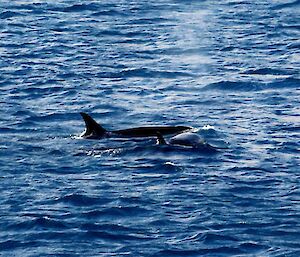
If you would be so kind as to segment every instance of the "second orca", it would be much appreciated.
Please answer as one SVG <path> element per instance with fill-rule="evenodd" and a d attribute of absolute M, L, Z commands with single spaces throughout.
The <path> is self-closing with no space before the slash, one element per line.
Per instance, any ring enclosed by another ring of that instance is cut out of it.
<path fill-rule="evenodd" d="M 217 148 L 216 148 L 208 143 L 200 137 L 195 133 L 190 132 L 182 133 L 178 135 L 171 137 L 169 141 L 168 142 L 164 139 L 163 135 L 159 132 L 158 131 L 156 135 L 157 137 L 157 144 L 159 145 L 163 145 L 178 146 L 190 148 L 197 149 L 212 151 L 217 151 Z"/>

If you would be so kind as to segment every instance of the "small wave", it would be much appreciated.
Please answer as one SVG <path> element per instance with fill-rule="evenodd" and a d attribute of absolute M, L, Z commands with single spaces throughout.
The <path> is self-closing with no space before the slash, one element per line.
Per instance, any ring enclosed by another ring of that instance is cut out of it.
<path fill-rule="evenodd" d="M 123 78 L 124 77 L 157 77 L 167 78 L 186 77 L 192 77 L 193 75 L 189 73 L 185 72 L 169 71 L 162 71 L 152 70 L 144 68 L 139 68 L 141 69 L 123 70 L 121 73 Z"/>
<path fill-rule="evenodd" d="M 221 47 L 220 51 L 225 52 L 229 52 L 234 50 L 235 49 L 237 48 L 233 46 L 227 46 L 222 48 Z"/>
<path fill-rule="evenodd" d="M 236 91 L 260 91 L 270 89 L 291 88 L 298 88 L 300 81 L 299 79 L 291 77 L 283 79 L 279 80 L 275 80 L 274 82 L 266 83 L 262 83 L 256 82 L 258 83 L 250 82 L 242 82 L 226 81 L 222 81 L 210 84 L 202 88 L 205 90 L 215 90 Z"/>
<path fill-rule="evenodd" d="M 160 17 L 153 17 L 149 18 L 138 18 L 131 20 L 131 23 L 138 24 L 155 24 L 169 21 L 169 19 L 167 19 Z"/>
<path fill-rule="evenodd" d="M 300 126 L 290 126 L 284 125 L 279 128 L 282 130 L 293 132 L 300 132 Z"/>
<path fill-rule="evenodd" d="M 232 1 L 231 3 L 231 0 L 228 4 L 228 6 L 236 6 L 245 5 L 249 5 L 252 3 L 250 1 L 246 1 L 242 0 L 244 1 Z"/>
<path fill-rule="evenodd" d="M 170 256 L 168 257 L 177 256 L 200 256 L 200 254 L 205 254 L 209 253 L 209 252 L 208 248 L 204 253 L 203 251 L 205 250 L 162 250 L 158 252 L 155 256 Z"/>
<path fill-rule="evenodd" d="M 128 78 L 132 77 L 145 78 L 165 78 L 174 79 L 180 77 L 194 77 L 194 75 L 190 73 L 186 72 L 170 71 L 160 71 L 144 68 L 139 68 L 137 69 L 129 69 L 123 70 L 120 72 L 104 72 L 98 73 L 98 77 L 103 78 Z"/>
<path fill-rule="evenodd" d="M 238 238 L 237 238 L 230 236 L 222 235 L 214 233 L 208 233 L 199 238 L 200 239 L 206 244 L 211 244 L 217 242 L 226 242 L 224 241 L 231 242 L 237 242 L 239 241 Z"/>
<path fill-rule="evenodd" d="M 134 215 L 142 214 L 143 213 L 147 213 L 148 211 L 147 209 L 135 206 L 134 207 L 126 206 L 119 206 L 115 207 L 112 207 L 106 208 L 102 210 L 94 210 L 83 213 L 82 216 L 89 217 L 89 218 L 94 217 L 108 216 L 109 217 L 126 217 Z"/>
<path fill-rule="evenodd" d="M 139 240 L 137 241 L 144 240 L 149 240 L 154 239 L 140 234 L 124 234 L 117 232 L 113 233 L 113 232 L 100 231 L 96 230 L 91 230 L 86 232 L 86 236 L 90 238 L 99 238 L 107 240 L 121 240 L 119 241 L 127 240 L 125 241 L 132 240 Z"/>
<path fill-rule="evenodd" d="M 229 188 L 225 191 L 232 193 L 238 199 L 242 200 L 245 198 L 241 197 L 238 197 L 238 195 L 246 195 L 248 200 L 252 198 L 249 197 L 249 194 L 253 194 L 255 193 L 259 194 L 265 192 L 266 188 L 267 187 L 260 185 L 256 185 L 259 183 L 252 183 L 252 184 L 246 185 L 235 186 L 231 188 Z M 255 186 L 255 187 L 252 185 L 254 184 Z M 267 184 L 268 186 L 268 183 Z"/>
<path fill-rule="evenodd" d="M 13 115 L 14 116 L 20 117 L 24 116 L 28 117 L 29 116 L 35 116 L 35 115 L 32 111 L 26 110 L 18 110 L 14 112 Z"/>
<path fill-rule="evenodd" d="M 255 91 L 260 90 L 262 89 L 262 85 L 259 83 L 243 82 L 225 81 L 222 81 L 214 83 L 208 85 L 203 88 L 205 90 L 219 90 L 238 91 Z"/>
<path fill-rule="evenodd" d="M 265 89 L 280 88 L 298 88 L 300 83 L 300 79 L 292 77 L 291 77 L 284 79 L 275 81 L 270 83 L 267 83 Z"/>
<path fill-rule="evenodd" d="M 0 242 L 0 247 L 1 251 L 8 251 L 13 250 L 17 248 L 29 248 L 34 246 L 38 244 L 37 243 L 29 242 L 23 242 L 16 240 L 8 240 Z"/>
<path fill-rule="evenodd" d="M 28 117 L 25 118 L 25 121 L 30 122 L 48 122 L 46 123 L 53 121 L 60 121 L 65 120 L 65 113 L 48 113 L 48 114 L 37 116 L 39 115 L 32 115 Z"/>
<path fill-rule="evenodd" d="M 100 198 L 85 196 L 87 195 L 77 194 L 70 194 L 57 199 L 55 201 L 68 203 L 74 205 L 85 206 L 100 205 L 108 203 L 112 200 L 108 199 Z"/>
<path fill-rule="evenodd" d="M 244 72 L 243 74 L 260 75 L 285 75 L 290 74 L 289 72 L 282 70 L 278 69 L 266 68 L 260 68 L 258 69 L 251 69 Z"/>
<path fill-rule="evenodd" d="M 84 230 L 93 231 L 114 231 L 118 231 L 124 233 L 134 232 L 138 232 L 140 230 L 118 224 L 114 224 L 108 223 L 101 224 L 89 223 L 85 223 L 80 226 L 80 229 Z"/>
<path fill-rule="evenodd" d="M 230 255 L 243 254 L 244 252 L 240 249 L 237 247 L 220 247 L 216 248 L 207 248 L 192 250 L 179 250 L 181 249 L 176 250 L 174 249 L 158 251 L 157 256 L 199 256 L 208 254 L 218 256 L 225 256 Z"/>
<path fill-rule="evenodd" d="M 242 250 L 248 254 L 253 253 L 251 254 L 255 253 L 265 250 L 267 250 L 269 247 L 268 246 L 257 243 L 251 242 L 243 242 L 245 243 L 241 243 L 239 246 Z"/>
<path fill-rule="evenodd" d="M 32 10 L 30 11 L 43 8 L 45 5 L 42 3 L 37 3 L 39 2 L 33 3 L 28 3 L 27 5 L 26 1 L 21 1 L 22 2 L 18 2 L 17 1 L 15 5 L 11 5 L 10 8 L 21 10 Z M 13 3 L 12 0 L 11 2 Z M 33 2 L 35 1 L 30 1 Z"/>
<path fill-rule="evenodd" d="M 99 5 L 94 3 L 89 3 L 91 4 L 76 4 L 66 7 L 56 7 L 51 9 L 52 11 L 63 12 L 78 12 L 91 11 L 95 11 L 99 10 L 100 6 Z"/>
<path fill-rule="evenodd" d="M 53 218 L 45 217 L 39 217 L 37 218 L 19 223 L 13 224 L 8 227 L 8 229 L 21 230 L 27 230 L 36 227 L 41 228 L 39 227 L 48 228 L 53 228 L 58 229 L 56 228 L 61 228 L 63 229 L 67 227 L 64 223 L 64 222 L 52 219 Z"/>
<path fill-rule="evenodd" d="M 287 46 L 288 49 L 300 49 L 300 42 L 291 42 L 293 43 L 289 43 Z"/>
<path fill-rule="evenodd" d="M 273 7 L 271 8 L 276 10 L 278 9 L 291 8 L 297 8 L 300 4 L 300 0 L 296 0 L 296 1 L 288 3 L 280 4 L 276 5 Z"/>
<path fill-rule="evenodd" d="M 97 12 L 96 12 L 91 15 L 93 16 L 97 16 L 95 17 L 100 16 L 129 16 L 126 13 L 115 10 L 105 10 Z"/>
<path fill-rule="evenodd" d="M 0 127 L 0 134 L 13 133 L 14 132 L 16 133 L 19 132 L 14 129 L 6 127 Z"/>
<path fill-rule="evenodd" d="M 21 16 L 22 14 L 17 12 L 9 11 L 5 11 L 1 13 L 0 14 L 0 19 L 6 19 L 11 18 L 17 16 Z"/>
<path fill-rule="evenodd" d="M 123 37 L 133 38 L 140 37 L 142 38 L 150 36 L 150 33 L 142 31 L 123 31 L 108 29 L 110 30 L 104 30 L 95 35 L 98 36 L 106 36 L 104 35 L 113 36 L 119 38 L 120 36 Z"/>
<path fill-rule="evenodd" d="M 21 90 L 17 89 L 11 92 L 13 93 L 17 93 L 19 92 L 26 93 L 32 96 L 32 97 L 36 97 L 36 95 L 39 95 L 43 96 L 53 94 L 55 94 L 63 90 L 65 90 L 64 88 L 59 86 L 45 87 L 41 88 L 41 87 L 30 86 L 32 87 L 27 87 Z"/>
<path fill-rule="evenodd" d="M 229 169 L 229 171 L 233 171 L 235 172 L 247 170 L 245 171 L 255 172 L 253 171 L 258 172 L 262 172 L 271 173 L 272 171 L 272 170 L 260 167 L 239 167 L 235 166 L 235 167 Z"/>
<path fill-rule="evenodd" d="M 295 155 L 299 153 L 300 144 L 297 142 L 283 142 L 285 143 L 281 143 L 280 148 L 280 150 L 284 153 L 288 153 L 295 154 Z"/>
<path fill-rule="evenodd" d="M 300 25 L 280 25 L 279 28 L 281 29 L 294 30 L 299 31 L 300 29 Z"/>

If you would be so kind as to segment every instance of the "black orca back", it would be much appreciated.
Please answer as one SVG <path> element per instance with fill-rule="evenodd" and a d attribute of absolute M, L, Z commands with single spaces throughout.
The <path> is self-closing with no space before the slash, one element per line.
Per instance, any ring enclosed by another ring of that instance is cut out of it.
<path fill-rule="evenodd" d="M 181 133 L 184 131 L 192 129 L 190 127 L 182 126 L 153 126 L 151 127 L 139 127 L 121 130 L 114 131 L 114 133 L 122 136 L 129 137 L 149 137 L 153 136 L 156 137 L 158 132 L 162 135 L 176 134 Z"/>

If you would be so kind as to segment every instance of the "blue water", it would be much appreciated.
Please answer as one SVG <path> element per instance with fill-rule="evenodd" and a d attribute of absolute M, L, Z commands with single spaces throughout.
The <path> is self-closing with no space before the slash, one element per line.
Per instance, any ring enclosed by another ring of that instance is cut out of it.
<path fill-rule="evenodd" d="M 299 0 L 209 1 L 164 0 L 114 1 L 37 0 L 17 1 L 1 0 L 0 5 L 0 139 L 0 256 L 251 256 L 300 256 L 300 4 Z M 146 125 L 181 125 L 192 126 L 198 134 L 211 144 L 221 148 L 217 153 L 177 147 L 163 147 L 155 145 L 155 138 L 127 140 L 123 139 L 84 140 L 77 137 L 85 128 L 79 113 L 83 111 L 89 113 L 106 128 L 110 130 Z"/>

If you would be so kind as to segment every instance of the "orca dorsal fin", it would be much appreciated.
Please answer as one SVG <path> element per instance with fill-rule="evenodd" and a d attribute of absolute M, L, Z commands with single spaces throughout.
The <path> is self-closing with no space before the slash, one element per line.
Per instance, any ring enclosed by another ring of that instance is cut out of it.
<path fill-rule="evenodd" d="M 87 138 L 99 138 L 104 136 L 107 131 L 91 117 L 87 114 L 83 112 L 80 113 L 84 121 L 85 121 L 86 129 L 82 134 L 81 136 Z"/>
<path fill-rule="evenodd" d="M 157 144 L 160 145 L 166 145 L 167 144 L 161 133 L 158 131 L 156 132 L 157 138 Z"/>

